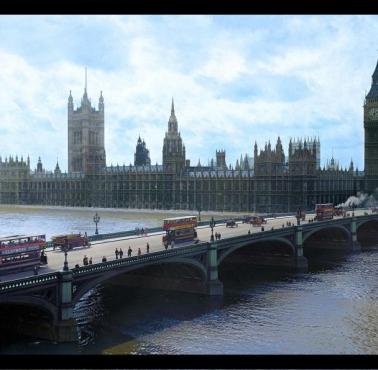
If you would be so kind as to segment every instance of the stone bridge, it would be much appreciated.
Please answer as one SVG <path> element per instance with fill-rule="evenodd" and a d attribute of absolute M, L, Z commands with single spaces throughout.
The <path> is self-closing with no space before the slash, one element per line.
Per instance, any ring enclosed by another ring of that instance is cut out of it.
<path fill-rule="evenodd" d="M 30 333 L 62 342 L 77 340 L 76 325 L 73 316 L 73 308 L 83 295 L 99 284 L 110 281 L 114 283 L 161 289 L 169 289 L 211 295 L 223 295 L 223 285 L 218 276 L 220 267 L 229 261 L 233 264 L 245 263 L 281 266 L 307 271 L 306 250 L 333 247 L 348 251 L 359 251 L 361 247 L 357 237 L 359 229 L 368 224 L 374 225 L 372 230 L 376 236 L 378 227 L 378 214 L 354 217 L 349 217 L 263 231 L 224 239 L 210 243 L 205 242 L 177 248 L 80 267 L 6 282 L 0 282 L 0 304 L 10 307 L 23 306 L 32 306 L 47 317 L 50 324 L 42 329 L 43 333 L 36 333 L 36 327 L 30 327 Z"/>

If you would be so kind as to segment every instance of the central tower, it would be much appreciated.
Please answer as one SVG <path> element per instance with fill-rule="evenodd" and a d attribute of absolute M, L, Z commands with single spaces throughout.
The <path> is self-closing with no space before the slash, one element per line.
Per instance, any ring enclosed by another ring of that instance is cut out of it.
<path fill-rule="evenodd" d="M 185 167 L 185 147 L 182 142 L 180 134 L 178 131 L 178 125 L 177 120 L 175 115 L 173 97 L 172 99 L 171 114 L 168 123 L 168 130 L 165 135 L 163 146 L 163 164 L 164 170 L 169 172 L 180 173 Z"/>
<path fill-rule="evenodd" d="M 106 157 L 104 145 L 104 101 L 102 91 L 99 99 L 98 110 L 91 106 L 91 102 L 88 98 L 87 93 L 87 79 L 85 75 L 85 85 L 84 94 L 81 100 L 81 106 L 74 110 L 71 90 L 68 100 L 68 172 L 76 172 L 93 173 L 102 170 L 106 165 Z"/>
<path fill-rule="evenodd" d="M 372 77 L 372 83 L 370 91 L 365 97 L 364 112 L 365 153 L 364 160 L 365 182 L 365 191 L 372 194 L 378 186 L 378 62 Z"/>

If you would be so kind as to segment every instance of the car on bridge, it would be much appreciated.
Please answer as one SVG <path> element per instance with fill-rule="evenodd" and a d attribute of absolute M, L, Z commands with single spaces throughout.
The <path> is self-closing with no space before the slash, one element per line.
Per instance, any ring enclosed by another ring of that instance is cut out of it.
<path fill-rule="evenodd" d="M 261 226 L 262 224 L 266 224 L 267 222 L 267 221 L 264 217 L 260 216 L 253 216 L 250 221 L 249 223 L 254 226 Z"/>
<path fill-rule="evenodd" d="M 235 220 L 230 220 L 226 221 L 226 227 L 233 227 L 231 228 L 235 227 L 238 227 L 237 222 L 236 224 Z"/>
<path fill-rule="evenodd" d="M 53 236 L 52 241 L 54 251 L 58 246 L 61 250 L 63 250 L 67 247 L 68 250 L 72 250 L 74 248 L 83 246 L 90 247 L 91 243 L 90 245 L 87 235 L 82 236 L 81 234 L 66 234 L 64 235 Z"/>

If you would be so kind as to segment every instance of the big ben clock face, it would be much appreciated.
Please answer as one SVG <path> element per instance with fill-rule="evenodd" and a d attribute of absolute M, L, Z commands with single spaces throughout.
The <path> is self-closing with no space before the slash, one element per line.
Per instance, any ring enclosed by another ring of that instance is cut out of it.
<path fill-rule="evenodd" d="M 378 120 L 378 108 L 371 108 L 368 113 L 370 119 Z"/>

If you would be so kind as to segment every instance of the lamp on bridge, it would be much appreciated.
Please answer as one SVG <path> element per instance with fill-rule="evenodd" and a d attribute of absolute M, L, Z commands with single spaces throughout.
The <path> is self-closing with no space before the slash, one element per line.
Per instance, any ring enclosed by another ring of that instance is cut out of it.
<path fill-rule="evenodd" d="M 100 215 L 99 217 L 96 211 L 95 217 L 94 215 L 93 220 L 96 225 L 96 227 L 95 234 L 98 235 L 98 229 L 97 224 L 98 224 L 100 220 Z"/>
<path fill-rule="evenodd" d="M 210 239 L 212 243 L 214 240 L 213 227 L 214 229 L 215 223 L 213 216 L 210 221 L 211 234 L 211 238 Z"/>
<path fill-rule="evenodd" d="M 198 213 L 198 222 L 201 222 L 201 217 L 200 212 L 201 214 L 201 209 L 198 205 L 197 209 Z"/>
<path fill-rule="evenodd" d="M 299 208 L 298 207 L 296 216 L 297 222 L 298 227 L 300 225 L 301 213 L 301 208 Z"/>
<path fill-rule="evenodd" d="M 68 265 L 67 256 L 69 247 L 68 243 L 68 239 L 66 237 L 64 244 L 64 252 L 65 258 L 64 262 L 63 271 L 67 271 L 69 270 Z"/>

